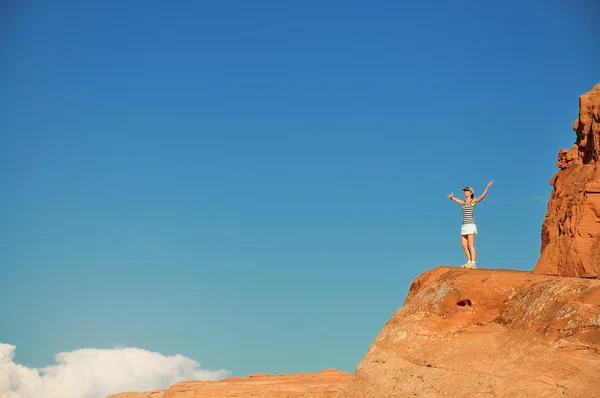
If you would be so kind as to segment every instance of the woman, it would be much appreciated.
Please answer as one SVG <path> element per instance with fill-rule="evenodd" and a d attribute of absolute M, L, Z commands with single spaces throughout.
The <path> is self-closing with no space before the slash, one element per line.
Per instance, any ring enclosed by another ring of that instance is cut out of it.
<path fill-rule="evenodd" d="M 461 241 L 463 249 L 467 258 L 467 263 L 461 265 L 461 268 L 476 268 L 476 252 L 474 244 L 474 238 L 477 233 L 477 228 L 474 216 L 475 205 L 486 197 L 489 189 L 493 183 L 493 179 L 487 185 L 482 195 L 474 199 L 474 191 L 472 187 L 468 186 L 462 189 L 465 196 L 465 200 L 461 200 L 454 197 L 453 193 L 448 195 L 449 198 L 462 206 L 462 214 L 463 216 L 461 230 Z"/>

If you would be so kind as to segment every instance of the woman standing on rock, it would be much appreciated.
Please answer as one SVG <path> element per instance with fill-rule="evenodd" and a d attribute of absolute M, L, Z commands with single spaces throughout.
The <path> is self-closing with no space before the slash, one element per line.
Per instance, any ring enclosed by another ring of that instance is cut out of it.
<path fill-rule="evenodd" d="M 482 195 L 474 199 L 474 191 L 472 187 L 468 186 L 462 189 L 465 196 L 465 200 L 458 199 L 454 197 L 453 193 L 449 194 L 448 197 L 449 198 L 462 206 L 462 214 L 463 216 L 461 230 L 461 241 L 463 249 L 467 258 L 467 263 L 461 265 L 461 268 L 476 268 L 476 252 L 474 244 L 474 238 L 477 233 L 477 228 L 474 216 L 475 205 L 486 197 L 489 189 L 493 183 L 493 179 L 487 185 Z"/>

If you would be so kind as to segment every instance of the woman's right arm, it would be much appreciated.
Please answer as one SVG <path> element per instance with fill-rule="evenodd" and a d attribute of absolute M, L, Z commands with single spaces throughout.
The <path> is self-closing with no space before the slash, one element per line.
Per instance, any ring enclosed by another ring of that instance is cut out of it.
<path fill-rule="evenodd" d="M 447 195 L 447 197 L 457 203 L 461 204 L 461 205 L 465 203 L 463 200 L 458 199 L 455 197 L 454 196 L 452 192 L 451 194 Z"/>

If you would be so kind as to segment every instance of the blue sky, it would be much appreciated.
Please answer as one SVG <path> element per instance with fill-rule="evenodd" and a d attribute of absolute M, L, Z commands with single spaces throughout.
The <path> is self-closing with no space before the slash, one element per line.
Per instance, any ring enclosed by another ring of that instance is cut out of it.
<path fill-rule="evenodd" d="M 311 372 L 330 367 L 352 372 L 388 318 L 401 306 L 413 278 L 438 265 L 459 265 L 465 261 L 460 245 L 460 208 L 445 196 L 471 184 L 479 194 L 491 178 L 496 182 L 476 212 L 479 267 L 532 270 L 539 254 L 540 233 L 558 150 L 573 145 L 579 97 L 599 81 L 592 5 L 554 1 L 509 1 L 491 5 L 474 1 L 368 2 L 278 1 L 238 2 L 34 1 L 1 12 L 0 83 L 0 268 L 0 342 L 17 345 L 16 361 L 32 368 L 52 363 L 54 354 L 84 348 L 134 347 L 193 358 L 209 369 L 229 369 L 233 374 Z"/>

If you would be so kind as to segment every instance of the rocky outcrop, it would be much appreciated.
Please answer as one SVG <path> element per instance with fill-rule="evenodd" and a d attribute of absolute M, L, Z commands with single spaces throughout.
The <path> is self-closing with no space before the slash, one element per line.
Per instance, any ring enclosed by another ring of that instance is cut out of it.
<path fill-rule="evenodd" d="M 412 284 L 404 304 L 389 320 L 376 338 L 348 384 L 338 393 L 337 398 L 396 397 L 510 397 L 592 397 L 600 391 L 600 280 L 535 275 L 530 272 L 501 270 L 469 270 L 446 267 L 439 267 L 420 275 Z"/>
<path fill-rule="evenodd" d="M 541 254 L 533 272 L 539 274 L 593 278 L 600 278 L 600 82 L 588 93 L 579 97 L 579 117 L 572 126 L 576 134 L 576 141 L 571 149 L 559 151 L 557 165 L 560 169 L 551 179 L 552 191 L 542 229 Z"/>
<path fill-rule="evenodd" d="M 573 126 L 577 136 L 573 149 L 559 151 L 557 166 L 561 169 L 550 181 L 553 188 L 542 230 L 541 255 L 533 272 L 439 267 L 421 274 L 412 284 L 404 304 L 387 322 L 352 375 L 337 371 L 325 371 L 315 374 L 237 377 L 214 381 L 189 381 L 176 384 L 167 390 L 141 393 L 124 393 L 110 396 L 114 398 L 287 397 L 321 398 L 440 397 L 594 397 L 600 390 L 600 83 L 592 91 L 580 97 L 579 118 Z"/>
<path fill-rule="evenodd" d="M 188 381 L 175 384 L 166 390 L 143 392 L 129 392 L 112 395 L 107 398 L 203 398 L 207 397 L 216 398 L 227 397 L 246 398 L 255 397 L 268 398 L 294 398 L 298 397 L 309 398 L 332 398 L 350 378 L 350 374 L 337 370 L 326 370 L 313 374 L 301 374 L 279 375 L 256 374 L 245 377 L 233 377 L 215 381 Z"/>

